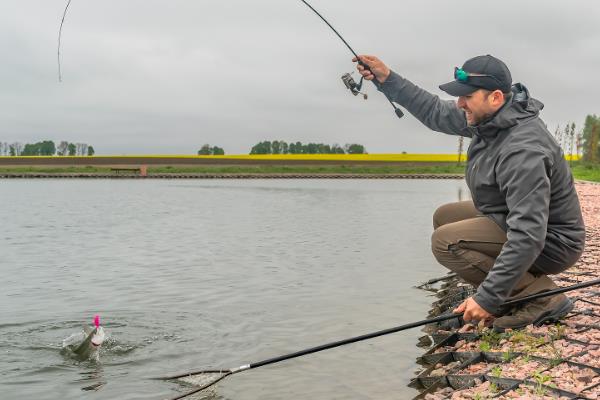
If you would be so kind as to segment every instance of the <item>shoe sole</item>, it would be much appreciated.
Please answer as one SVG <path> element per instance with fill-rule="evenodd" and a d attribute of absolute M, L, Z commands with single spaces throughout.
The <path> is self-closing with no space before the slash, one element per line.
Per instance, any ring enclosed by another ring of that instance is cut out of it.
<path fill-rule="evenodd" d="M 535 326 L 539 326 L 547 322 L 559 322 L 559 320 L 571 312 L 574 307 L 573 302 L 568 298 L 561 306 L 558 310 L 550 311 L 542 315 L 531 323 Z M 494 326 L 494 331 L 499 333 L 503 333 L 507 328 L 498 327 Z M 525 324 L 521 326 L 512 327 L 509 329 L 522 329 L 531 324 Z"/>

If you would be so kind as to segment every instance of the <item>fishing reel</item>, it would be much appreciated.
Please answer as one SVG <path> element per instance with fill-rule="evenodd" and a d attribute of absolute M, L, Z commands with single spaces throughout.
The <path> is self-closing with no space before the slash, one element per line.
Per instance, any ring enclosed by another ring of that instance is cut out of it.
<path fill-rule="evenodd" d="M 364 76 L 363 78 L 362 76 L 358 84 L 355 81 L 351 75 L 351 73 L 344 73 L 341 78 L 347 89 L 349 89 L 354 96 L 357 96 L 358 94 L 362 94 L 364 100 L 368 100 L 368 95 L 365 93 L 361 92 Z"/>

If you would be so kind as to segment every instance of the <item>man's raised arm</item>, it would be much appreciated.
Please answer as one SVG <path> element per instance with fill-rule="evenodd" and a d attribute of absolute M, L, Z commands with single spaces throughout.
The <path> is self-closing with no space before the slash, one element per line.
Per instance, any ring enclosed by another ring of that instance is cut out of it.
<path fill-rule="evenodd" d="M 433 130 L 449 134 L 471 137 L 471 133 L 467 128 L 467 122 L 463 112 L 457 106 L 456 102 L 451 100 L 446 101 L 420 88 L 391 70 L 379 59 L 375 56 L 361 55 L 357 69 L 365 79 L 373 81 L 379 91 L 383 92 L 390 100 L 397 103 L 406 109 L 426 126 Z M 352 58 L 355 62 L 359 60 Z"/>

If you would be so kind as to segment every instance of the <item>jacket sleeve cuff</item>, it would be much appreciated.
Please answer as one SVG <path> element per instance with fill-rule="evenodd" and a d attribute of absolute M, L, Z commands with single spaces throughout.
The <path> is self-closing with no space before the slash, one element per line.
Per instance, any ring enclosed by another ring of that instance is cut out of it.
<path fill-rule="evenodd" d="M 398 88 L 400 82 L 404 80 L 401 76 L 394 72 L 395 71 L 390 70 L 390 74 L 385 81 L 381 83 L 376 79 L 373 80 L 378 90 L 389 95 L 391 94 L 391 91 Z"/>
<path fill-rule="evenodd" d="M 489 313 L 494 315 L 498 315 L 500 308 L 498 303 L 497 305 L 497 301 L 493 301 L 493 300 L 486 297 L 485 296 L 478 292 L 473 297 L 473 298 L 479 306 Z"/>

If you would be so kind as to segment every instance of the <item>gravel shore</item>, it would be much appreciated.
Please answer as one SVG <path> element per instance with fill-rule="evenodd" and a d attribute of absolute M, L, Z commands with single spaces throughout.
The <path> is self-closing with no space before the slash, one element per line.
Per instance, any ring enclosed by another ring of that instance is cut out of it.
<path fill-rule="evenodd" d="M 432 343 L 429 351 L 419 360 L 425 367 L 411 384 L 423 391 L 415 398 L 432 400 L 489 399 L 600 399 L 600 287 L 591 287 L 567 293 L 575 303 L 575 309 L 559 324 L 535 327 L 499 334 L 483 328 L 458 323 L 434 326 L 427 329 L 428 335 L 420 339 L 422 344 Z M 552 277 L 559 286 L 567 286 L 597 278 L 600 273 L 600 184 L 578 182 L 576 186 L 586 225 L 586 251 L 577 264 L 566 272 Z M 435 292 L 438 299 L 433 305 L 431 315 L 436 315 L 450 309 L 474 291 L 470 286 L 462 283 L 456 278 L 449 277 L 438 286 L 426 285 L 425 289 Z"/>

